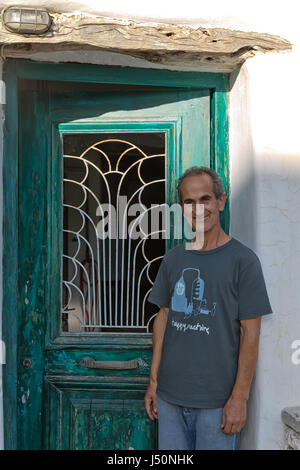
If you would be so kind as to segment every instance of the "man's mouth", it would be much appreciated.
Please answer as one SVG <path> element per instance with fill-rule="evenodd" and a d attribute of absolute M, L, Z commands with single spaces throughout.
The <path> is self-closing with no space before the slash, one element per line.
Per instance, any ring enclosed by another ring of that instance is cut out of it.
<path fill-rule="evenodd" d="M 204 218 L 198 219 L 200 221 L 204 221 L 208 219 L 209 218 L 209 214 L 207 214 Z M 193 220 L 196 220 L 198 218 L 195 216 L 193 216 Z"/>

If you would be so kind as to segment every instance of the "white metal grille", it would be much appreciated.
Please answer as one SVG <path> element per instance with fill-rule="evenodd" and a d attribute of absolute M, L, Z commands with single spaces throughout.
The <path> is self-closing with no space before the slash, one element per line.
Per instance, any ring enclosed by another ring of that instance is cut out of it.
<path fill-rule="evenodd" d="M 135 230 L 154 207 L 165 203 L 165 168 L 164 135 L 156 135 L 156 144 L 153 148 L 149 144 L 155 135 L 145 135 L 146 148 L 124 139 L 110 138 L 97 141 L 83 150 L 84 134 L 82 138 L 79 155 L 64 154 L 64 179 L 63 202 L 64 215 L 63 230 L 64 236 L 62 266 L 63 277 L 62 286 L 62 327 L 64 331 L 103 332 L 149 331 L 149 327 L 155 315 L 146 299 L 151 289 L 159 263 L 163 255 L 165 243 L 160 236 L 165 230 L 162 226 L 156 231 L 158 238 L 154 240 L 149 238 L 155 234 L 142 232 L 140 239 L 133 239 L 127 234 Z M 102 209 L 104 202 L 111 204 L 116 208 L 116 229 L 117 237 L 102 239 L 97 236 L 97 220 L 105 215 Z M 128 209 L 134 202 L 142 204 L 146 208 L 128 224 Z M 118 202 L 121 196 L 127 196 L 125 211 L 120 212 Z M 160 153 L 146 154 L 147 150 L 155 151 L 157 146 Z M 63 136 L 69 139 L 73 136 Z M 147 192 L 147 198 L 142 199 Z"/>

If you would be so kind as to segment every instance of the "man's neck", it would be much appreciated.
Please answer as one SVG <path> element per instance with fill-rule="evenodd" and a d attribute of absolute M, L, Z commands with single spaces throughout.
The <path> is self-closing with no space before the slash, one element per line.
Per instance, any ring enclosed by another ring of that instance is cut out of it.
<path fill-rule="evenodd" d="M 201 240 L 196 240 L 196 235 L 194 238 L 191 243 L 192 249 L 204 251 L 213 249 L 218 247 L 222 245 L 231 239 L 231 237 L 225 233 L 221 227 L 222 226 L 219 226 L 207 232 L 204 232 L 204 237 L 203 244 L 201 244 Z"/>

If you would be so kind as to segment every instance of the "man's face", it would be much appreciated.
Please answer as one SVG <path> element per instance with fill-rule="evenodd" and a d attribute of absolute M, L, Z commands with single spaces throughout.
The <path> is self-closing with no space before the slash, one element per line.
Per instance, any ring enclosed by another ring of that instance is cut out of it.
<path fill-rule="evenodd" d="M 223 211 L 226 199 L 225 192 L 220 199 L 216 199 L 213 189 L 213 183 L 211 177 L 205 173 L 201 175 L 196 175 L 190 176 L 184 179 L 181 188 L 182 204 L 183 214 L 187 221 L 192 227 L 194 232 L 196 229 L 196 221 L 200 221 L 200 217 L 196 213 L 197 204 L 203 204 L 204 208 L 204 232 L 210 231 L 214 227 L 220 225 L 219 212 Z"/>

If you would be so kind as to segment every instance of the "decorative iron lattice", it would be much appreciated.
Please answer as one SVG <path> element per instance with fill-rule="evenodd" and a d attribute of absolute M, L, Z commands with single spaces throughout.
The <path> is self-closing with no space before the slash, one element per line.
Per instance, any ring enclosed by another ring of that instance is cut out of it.
<path fill-rule="evenodd" d="M 149 216 L 154 208 L 165 206 L 165 152 L 164 134 L 131 135 L 131 140 L 146 143 L 143 147 L 124 139 L 110 138 L 100 140 L 87 146 L 87 138 L 85 134 L 77 135 L 64 135 L 63 245 L 62 268 L 63 277 L 62 286 L 62 330 L 72 332 L 118 332 L 139 331 L 149 332 L 150 325 L 156 314 L 146 300 L 153 284 L 158 267 L 165 251 L 165 241 L 161 237 L 166 230 L 163 226 L 164 220 L 155 232 L 144 231 L 144 226 L 150 226 Z M 105 221 L 105 213 L 103 209 L 105 203 L 113 204 L 116 211 L 116 237 L 99 238 L 99 221 Z M 138 217 L 130 215 L 130 205 L 138 203 L 144 207 Z M 119 203 L 121 196 L 127 196 L 127 204 L 120 210 Z M 135 239 L 128 235 L 134 231 L 141 231 L 141 236 Z M 151 153 L 158 149 L 160 153 Z M 148 144 L 154 141 L 155 145 Z"/>

